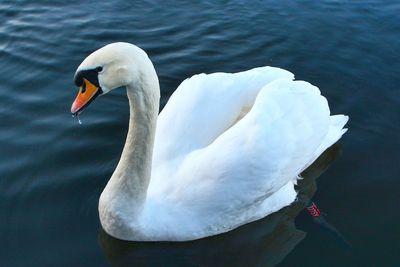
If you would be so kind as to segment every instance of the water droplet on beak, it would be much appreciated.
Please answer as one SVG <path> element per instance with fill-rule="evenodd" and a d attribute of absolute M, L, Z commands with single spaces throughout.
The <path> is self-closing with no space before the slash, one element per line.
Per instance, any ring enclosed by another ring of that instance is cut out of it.
<path fill-rule="evenodd" d="M 79 112 L 78 114 L 73 114 L 72 117 L 75 118 L 76 117 L 78 121 L 79 124 L 82 125 L 82 122 L 79 116 Z"/>

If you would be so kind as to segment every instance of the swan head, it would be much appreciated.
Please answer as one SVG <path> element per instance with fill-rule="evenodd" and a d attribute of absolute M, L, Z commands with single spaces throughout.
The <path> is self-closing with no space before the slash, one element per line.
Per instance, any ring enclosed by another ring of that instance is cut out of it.
<path fill-rule="evenodd" d="M 143 50 L 136 46 L 128 43 L 119 42 L 107 45 L 97 50 L 88 56 L 79 66 L 76 71 L 74 78 L 74 82 L 76 86 L 80 87 L 78 94 L 71 107 L 71 114 L 76 115 L 83 111 L 97 96 L 105 94 L 116 88 L 126 86 L 132 84 L 140 80 L 140 71 L 139 66 L 144 65 L 149 61 L 147 54 Z"/>

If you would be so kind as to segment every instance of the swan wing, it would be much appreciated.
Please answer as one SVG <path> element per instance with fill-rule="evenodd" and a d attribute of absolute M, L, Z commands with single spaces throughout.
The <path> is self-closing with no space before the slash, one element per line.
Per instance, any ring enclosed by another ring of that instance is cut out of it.
<path fill-rule="evenodd" d="M 317 87 L 303 81 L 293 81 L 286 78 L 272 82 L 263 88 L 258 95 L 253 107 L 248 114 L 229 129 L 223 133 L 212 143 L 202 149 L 196 150 L 188 155 L 182 165 L 178 174 L 181 180 L 174 184 L 186 189 L 182 190 L 194 199 L 207 199 L 206 194 L 212 194 L 220 199 L 216 205 L 223 203 L 241 203 L 246 204 L 251 203 L 258 198 L 267 198 L 289 182 L 295 182 L 298 175 L 311 160 L 315 157 L 315 153 L 328 133 L 330 124 L 330 111 L 326 100 L 320 93 Z M 194 192 L 188 192 L 189 188 Z"/>
<path fill-rule="evenodd" d="M 258 219 L 278 210 L 294 201 L 296 194 L 294 187 L 299 174 L 327 148 L 339 139 L 345 131 L 343 127 L 348 117 L 341 115 L 331 116 L 327 101 L 320 93 L 318 88 L 304 81 L 294 81 L 283 78 L 269 83 L 260 90 L 251 109 L 244 117 L 217 136 L 210 144 L 193 150 L 184 156 L 172 178 L 159 181 L 159 186 L 162 190 L 150 192 L 150 200 L 154 196 L 165 205 L 172 216 L 171 221 L 179 222 L 181 226 L 176 234 L 181 239 L 192 239 L 228 231 L 248 222 Z"/>
<path fill-rule="evenodd" d="M 170 239 L 185 240 L 199 238 L 228 231 L 246 223 L 259 219 L 293 202 L 297 195 L 294 187 L 299 174 L 317 158 L 322 152 L 339 139 L 347 129 L 342 129 L 349 117 L 342 115 L 331 116 L 327 101 L 321 94 L 318 88 L 305 81 L 293 81 L 293 75 L 285 70 L 266 67 L 235 74 L 218 73 L 207 75 L 203 74 L 192 77 L 181 84 L 170 100 L 158 119 L 152 177 L 149 185 L 146 226 L 153 233 L 168 234 Z M 160 222 L 154 222 L 155 217 L 159 218 Z M 176 228 L 171 225 L 181 225 Z"/>
<path fill-rule="evenodd" d="M 179 162 L 185 156 L 192 151 L 203 148 L 209 145 L 220 135 L 235 123 L 241 115 L 247 111 L 253 106 L 256 96 L 263 86 L 274 80 L 281 78 L 293 79 L 294 75 L 287 71 L 279 68 L 267 67 L 261 67 L 233 74 L 227 73 L 199 74 L 185 80 L 181 84 L 173 94 L 159 116 L 157 123 L 157 127 L 155 141 L 153 163 L 158 166 L 167 162 L 171 165 L 171 161 Z"/>

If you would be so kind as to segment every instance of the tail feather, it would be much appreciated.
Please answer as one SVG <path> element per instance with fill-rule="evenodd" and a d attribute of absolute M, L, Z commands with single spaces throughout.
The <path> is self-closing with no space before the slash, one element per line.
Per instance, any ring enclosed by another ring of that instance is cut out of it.
<path fill-rule="evenodd" d="M 343 128 L 347 122 L 348 122 L 349 118 L 347 115 L 339 114 L 340 115 L 336 115 L 330 116 L 331 122 L 329 128 L 328 134 L 326 136 L 324 140 L 316 151 L 311 161 L 305 166 L 303 170 L 307 168 L 310 165 L 327 149 L 335 143 L 341 138 L 343 134 L 347 132 L 348 128 Z"/>

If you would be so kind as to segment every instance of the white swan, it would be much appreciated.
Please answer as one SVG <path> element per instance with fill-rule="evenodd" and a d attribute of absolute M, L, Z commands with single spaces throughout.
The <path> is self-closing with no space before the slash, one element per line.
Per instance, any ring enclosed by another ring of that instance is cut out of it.
<path fill-rule="evenodd" d="M 233 74 L 224 73 L 200 74 L 184 81 L 173 94 L 159 116 L 159 82 L 154 68 L 146 53 L 136 46 L 126 43 L 114 43 L 97 50 L 86 58 L 77 69 L 74 82 L 82 88 L 71 108 L 73 114 L 79 113 L 97 96 L 122 86 L 126 86 L 130 107 L 130 118 L 127 139 L 119 162 L 99 200 L 99 213 L 102 226 L 107 233 L 119 239 L 143 241 L 180 241 L 196 239 L 229 231 L 239 226 L 264 217 L 292 203 L 296 197 L 294 186 L 300 172 L 308 166 L 326 149 L 338 140 L 347 130 L 343 128 L 349 117 L 342 115 L 330 116 L 329 105 L 316 86 L 303 81 L 295 81 L 292 73 L 279 68 L 263 67 Z"/>

